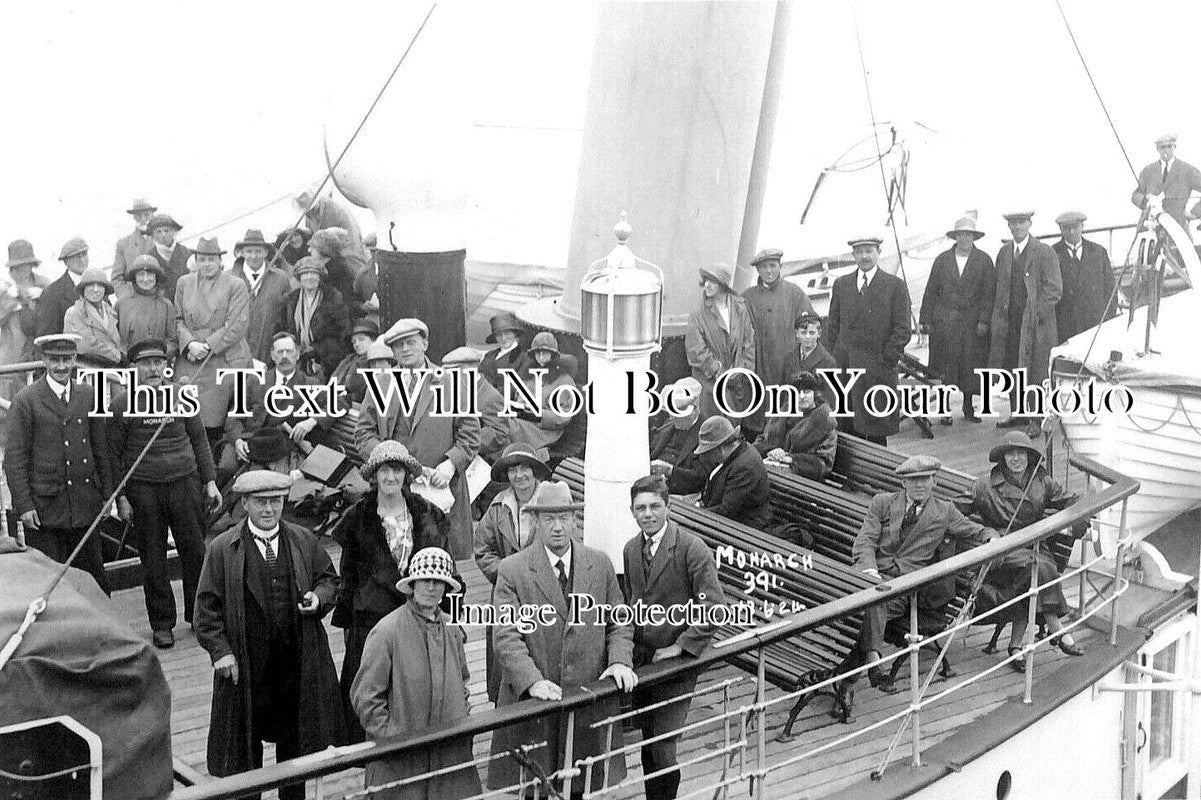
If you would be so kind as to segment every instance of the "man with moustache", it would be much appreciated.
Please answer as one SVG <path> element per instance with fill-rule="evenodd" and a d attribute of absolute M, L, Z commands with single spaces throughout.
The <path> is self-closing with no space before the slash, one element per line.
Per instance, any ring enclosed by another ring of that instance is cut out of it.
<path fill-rule="evenodd" d="M 168 571 L 167 540 L 169 528 L 179 555 L 183 586 L 185 624 L 193 622 L 193 606 L 203 560 L 205 543 L 203 525 L 206 501 L 211 508 L 221 504 L 211 452 L 201 421 L 195 415 L 167 413 L 170 418 L 128 480 L 123 494 L 117 497 L 118 512 L 123 521 L 132 521 L 143 571 L 143 587 L 154 646 L 165 649 L 174 645 L 173 627 L 176 621 L 176 606 Z M 112 417 L 107 420 L 107 439 L 112 460 L 122 474 L 128 471 L 160 425 L 163 416 L 144 416 L 156 408 L 151 403 L 161 403 L 164 410 L 172 394 L 158 389 L 173 386 L 164 374 L 169 363 L 166 342 L 148 338 L 129 347 L 128 358 L 136 369 L 138 385 L 157 390 L 154 401 L 138 400 L 136 406 L 128 388 L 117 390 L 112 400 Z"/>
<path fill-rule="evenodd" d="M 272 341 L 291 285 L 288 276 L 280 269 L 267 263 L 272 247 L 266 241 L 261 230 L 250 229 L 236 246 L 241 250 L 242 262 L 240 266 L 232 267 L 230 272 L 245 283 L 250 294 L 247 339 L 253 358 L 263 362 L 270 360 Z"/>
<path fill-rule="evenodd" d="M 136 198 L 126 212 L 133 217 L 135 224 L 133 232 L 120 239 L 116 244 L 115 252 L 111 274 L 111 278 L 118 299 L 128 296 L 134 292 L 127 275 L 128 270 L 137 256 L 148 253 L 150 245 L 150 235 L 146 225 L 158 209 L 143 198 Z"/>
<path fill-rule="evenodd" d="M 623 562 L 630 604 L 641 602 L 649 606 L 708 606 L 725 603 L 713 552 L 696 534 L 681 529 L 667 517 L 669 493 L 663 476 L 652 475 L 637 479 L 630 488 L 631 511 L 640 530 L 623 548 Z M 707 648 L 716 629 L 709 625 L 674 625 L 666 624 L 634 628 L 634 668 L 674 658 L 693 659 Z M 691 702 L 684 699 L 637 717 L 644 742 L 683 727 Z M 675 680 L 635 690 L 632 707 L 645 708 L 688 695 L 695 689 L 696 673 Z M 644 776 L 676 765 L 677 735 L 642 746 L 640 751 Z M 679 770 L 644 780 L 646 798 L 670 800 L 677 795 L 680 778 Z"/>
<path fill-rule="evenodd" d="M 1059 260 L 1062 282 L 1062 298 L 1056 307 L 1058 339 L 1062 342 L 1116 315 L 1115 279 L 1107 250 L 1099 244 L 1083 238 L 1083 225 L 1087 218 L 1082 212 L 1068 211 L 1056 218 L 1063 238 L 1052 247 Z"/>

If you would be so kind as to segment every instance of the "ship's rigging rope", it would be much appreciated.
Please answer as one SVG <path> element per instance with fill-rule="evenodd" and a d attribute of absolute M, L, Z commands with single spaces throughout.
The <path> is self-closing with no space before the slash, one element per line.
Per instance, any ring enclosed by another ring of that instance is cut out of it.
<path fill-rule="evenodd" d="M 4 668 L 23 640 L 24 636 L 48 606 L 49 597 L 61 582 L 71 564 L 85 546 L 120 494 L 133 473 L 140 464 L 165 427 L 175 417 L 168 415 L 161 420 L 144 447 L 108 498 L 73 551 L 46 588 L 31 601 L 21 624 L 0 650 L 0 671 Z M 312 198 L 297 220 L 296 226 L 300 225 L 319 197 L 321 192 L 367 122 L 421 34 L 437 6 L 434 2 L 414 34 L 378 93 L 339 155 L 330 167 L 320 185 L 312 194 Z M 197 368 L 198 377 L 202 372 L 213 354 L 211 349 Z M 97 376 L 96 380 L 104 380 L 103 376 Z"/>

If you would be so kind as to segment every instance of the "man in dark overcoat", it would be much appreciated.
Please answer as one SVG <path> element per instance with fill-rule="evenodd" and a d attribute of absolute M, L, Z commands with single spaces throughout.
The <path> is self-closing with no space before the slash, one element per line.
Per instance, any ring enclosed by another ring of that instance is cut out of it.
<path fill-rule="evenodd" d="M 771 520 L 770 483 L 761 455 L 741 438 L 738 432 L 724 416 L 713 416 L 702 423 L 694 453 L 701 458 L 703 469 L 708 476 L 701 494 L 700 507 L 762 531 L 766 530 Z"/>
<path fill-rule="evenodd" d="M 955 241 L 955 245 L 935 258 L 923 298 L 919 319 L 921 333 L 929 335 L 929 368 L 940 376 L 943 384 L 957 386 L 962 394 L 962 410 L 965 421 L 981 422 L 974 409 L 973 400 L 978 384 L 975 369 L 986 367 L 989 341 L 988 336 L 996 283 L 992 258 L 973 244 L 985 233 L 976 230 L 974 219 L 965 216 L 946 235 Z M 943 419 L 944 424 L 951 424 L 948 416 Z"/>
<path fill-rule="evenodd" d="M 895 468 L 904 488 L 900 491 L 877 494 L 871 501 L 852 549 L 853 566 L 880 582 L 917 571 L 955 553 L 956 542 L 981 543 L 996 536 L 996 532 L 968 519 L 951 502 L 933 497 L 934 476 L 941 467 L 941 462 L 932 456 L 913 456 Z M 884 644 L 884 631 L 889 620 L 908 614 L 908 597 L 898 597 L 866 609 L 857 644 L 864 664 L 879 660 Z M 939 611 L 954 598 L 956 578 L 952 578 L 923 588 L 918 597 L 919 608 Z M 877 667 L 867 673 L 872 684 L 891 694 L 894 688 Z"/>
<path fill-rule="evenodd" d="M 281 520 L 284 498 L 293 483 L 290 476 L 264 470 L 252 470 L 240 475 L 232 490 L 241 495 L 247 519 L 219 536 L 208 546 L 196 599 L 195 626 L 200 645 L 209 653 L 214 669 L 212 704 L 207 750 L 207 768 L 213 776 L 225 776 L 261 767 L 264 741 L 276 743 L 276 763 L 344 743 L 345 725 L 337 675 L 322 618 L 334 607 L 339 581 L 329 556 L 309 530 Z M 280 800 L 304 800 L 303 784 L 280 787 Z"/>
<path fill-rule="evenodd" d="M 1029 235 L 1033 212 L 1019 211 L 1004 215 L 1014 239 L 1002 247 L 996 259 L 996 287 L 991 326 L 991 339 L 988 365 L 993 368 L 1026 368 L 1027 385 L 1037 385 L 1048 376 L 1050 349 L 1058 344 L 1056 308 L 1063 292 L 1058 257 L 1050 246 Z M 1037 418 L 1011 416 L 1010 420 L 997 423 L 998 427 L 1006 428 L 1028 426 L 1031 437 L 1041 434 Z M 1012 409 L 1016 407 L 1017 394 L 1016 389 L 1010 395 Z"/>
<path fill-rule="evenodd" d="M 1115 279 L 1108 252 L 1102 245 L 1083 238 L 1083 225 L 1087 218 L 1082 212 L 1068 211 L 1056 218 L 1062 237 L 1053 247 L 1059 261 L 1062 283 L 1062 297 L 1057 307 L 1057 331 L 1060 343 L 1081 332 L 1092 328 L 1116 314 Z"/>
<path fill-rule="evenodd" d="M 91 416 L 93 387 L 73 381 L 79 336 L 59 333 L 36 338 L 34 344 L 41 353 L 47 374 L 18 392 L 7 415 L 8 428 L 3 465 L 15 513 L 24 526 L 28 543 L 64 564 L 103 507 L 116 482 L 107 450 L 104 418 Z M 90 573 L 105 592 L 109 591 L 98 537 L 93 534 L 72 565 Z"/>
<path fill-rule="evenodd" d="M 164 278 L 160 284 L 166 298 L 174 301 L 177 284 L 180 278 L 189 273 L 188 264 L 193 255 L 193 251 L 175 240 L 182 226 L 168 214 L 157 214 L 151 218 L 147 226 L 151 239 L 147 252 L 157 260 L 164 273 Z"/>
<path fill-rule="evenodd" d="M 584 505 L 572 501 L 570 489 L 564 482 L 544 481 L 524 509 L 535 516 L 537 540 L 500 563 L 492 601 L 495 608 L 554 605 L 553 623 L 523 634 L 515 624 L 501 624 L 492 629 L 501 679 L 498 708 L 529 698 L 552 701 L 562 699 L 564 687 L 581 687 L 610 676 L 626 693 L 634 690 L 638 679 L 632 668 L 632 627 L 600 618 L 594 611 L 581 612 L 580 625 L 569 625 L 570 595 L 590 596 L 599 604 L 621 604 L 624 600 L 610 557 L 579 542 L 575 515 Z M 491 751 L 494 756 L 506 754 L 515 747 L 547 741 L 547 746 L 533 750 L 528 756 L 549 774 L 563 767 L 567 737 L 567 715 L 554 714 L 494 731 Z M 622 748 L 622 725 L 616 724 L 610 743 L 604 725 L 594 729 L 591 724 L 619 713 L 616 697 L 578 709 L 574 716 L 572 757 L 577 760 Z M 490 762 L 488 786 L 497 790 L 517 783 L 520 765 L 509 756 Z M 608 787 L 621 782 L 625 776 L 624 752 L 609 762 Z M 593 764 L 591 786 L 594 791 L 606 786 L 604 761 Z M 562 789 L 564 796 L 582 797 L 585 782 L 581 776 Z"/>
<path fill-rule="evenodd" d="M 35 311 L 37 337 L 63 333 L 64 314 L 79 298 L 77 287 L 82 274 L 89 267 L 88 246 L 84 239 L 76 237 L 70 240 L 61 249 L 59 259 L 64 262 L 65 272 L 42 292 Z"/>
<path fill-rule="evenodd" d="M 273 337 L 279 330 L 279 322 L 288 295 L 292 288 L 288 274 L 266 261 L 273 253 L 273 245 L 268 244 L 260 230 L 250 229 L 236 246 L 241 249 L 242 261 L 229 269 L 230 273 L 244 282 L 250 294 L 249 307 L 249 322 L 246 337 L 253 358 L 266 362 L 270 360 Z"/>
<path fill-rule="evenodd" d="M 820 384 L 820 393 L 832 410 L 835 402 L 835 394 L 829 380 L 825 376 L 825 371 L 837 370 L 837 363 L 830 351 L 820 342 L 824 321 L 816 312 L 802 314 L 795 324 L 794 336 L 796 345 L 790 354 L 786 364 L 787 373 L 791 378 L 803 372 L 808 372 L 818 377 Z"/>
<path fill-rule="evenodd" d="M 651 433 L 649 454 L 651 472 L 665 477 L 669 492 L 678 495 L 696 494 L 702 490 L 710 470 L 705 470 L 701 458 L 695 454 L 703 421 L 700 412 L 700 399 L 704 387 L 693 377 L 683 377 L 665 390 L 665 395 L 673 396 L 676 409 L 684 413 L 680 416 L 671 416 Z"/>
<path fill-rule="evenodd" d="M 641 531 L 626 543 L 623 553 L 624 574 L 628 583 L 628 601 L 666 608 L 681 606 L 705 607 L 724 603 L 724 594 L 720 586 L 714 554 L 700 537 L 679 527 L 667 518 L 669 492 L 664 477 L 653 475 L 638 479 L 631 487 L 631 510 Z M 634 668 L 673 658 L 693 659 L 707 648 L 716 629 L 710 625 L 666 624 L 634 627 Z M 678 729 L 684 725 L 691 701 L 682 700 L 637 717 L 644 741 Z M 675 680 L 635 689 L 633 708 L 652 706 L 690 694 L 696 686 L 696 673 Z M 642 747 L 641 756 L 644 776 L 676 765 L 677 737 L 670 737 Z M 644 780 L 646 797 L 667 800 L 676 798 L 681 774 L 676 771 Z"/>
<path fill-rule="evenodd" d="M 883 418 L 870 414 L 864 403 L 865 394 L 874 386 L 883 386 L 895 393 L 897 386 L 897 366 L 912 334 L 910 296 L 904 281 L 878 268 L 881 240 L 875 237 L 866 237 L 849 241 L 857 267 L 856 272 L 836 278 L 832 290 L 828 322 L 831 352 L 841 370 L 860 369 L 866 370 L 850 390 L 850 404 L 855 418 L 840 418 L 840 430 L 886 446 L 886 437 L 899 431 L 899 410 Z"/>

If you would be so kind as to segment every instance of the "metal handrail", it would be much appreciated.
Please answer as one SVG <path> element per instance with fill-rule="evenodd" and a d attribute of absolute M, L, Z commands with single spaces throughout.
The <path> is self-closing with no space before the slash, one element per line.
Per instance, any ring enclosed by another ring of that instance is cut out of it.
<path fill-rule="evenodd" d="M 737 644 L 723 647 L 721 642 L 696 657 L 684 661 L 670 660 L 650 665 L 638 671 L 640 686 L 654 685 L 698 673 L 733 656 L 751 654 L 774 642 L 779 642 L 894 598 L 1032 545 L 1138 492 L 1140 483 L 1093 460 L 1073 455 L 1069 461 L 1080 471 L 1110 485 L 1099 492 L 1029 526 L 915 572 L 798 613 L 783 622 L 774 622 L 765 633 L 754 629 L 741 634 Z M 455 723 L 434 727 L 418 734 L 387 739 L 352 748 L 335 748 L 306 757 L 303 764 L 288 762 L 230 776 L 173 793 L 174 800 L 224 800 L 330 774 L 438 745 L 451 738 L 473 736 L 552 714 L 565 714 L 620 694 L 614 682 L 606 680 L 575 688 L 564 687 L 563 698 L 557 701 L 528 700 L 477 714 Z"/>

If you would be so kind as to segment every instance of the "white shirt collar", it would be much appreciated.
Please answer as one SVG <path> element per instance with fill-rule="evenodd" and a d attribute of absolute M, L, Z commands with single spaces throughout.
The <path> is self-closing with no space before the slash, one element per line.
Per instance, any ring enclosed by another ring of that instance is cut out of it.
<path fill-rule="evenodd" d="M 78 275 L 69 269 L 66 272 L 73 284 L 74 284 L 77 288 L 82 277 L 82 273 Z"/>
<path fill-rule="evenodd" d="M 516 348 L 519 344 L 516 340 L 508 345 L 498 348 L 496 352 L 496 357 L 499 358 L 510 352 Z"/>
<path fill-rule="evenodd" d="M 57 396 L 61 397 L 64 390 L 70 391 L 69 384 L 63 384 L 51 378 L 49 374 L 45 374 L 45 379 L 47 383 Z"/>
<path fill-rule="evenodd" d="M 261 529 L 248 519 L 247 522 L 249 528 L 251 532 L 256 538 L 268 539 L 279 533 L 279 527 L 278 523 L 274 528 L 268 530 Z"/>
<path fill-rule="evenodd" d="M 1175 160 L 1174 155 L 1166 164 L 1169 171 L 1173 167 Z M 1164 168 L 1164 163 L 1162 159 L 1160 159 L 1160 171 L 1162 175 Z"/>
<path fill-rule="evenodd" d="M 249 267 L 244 261 L 242 267 L 246 278 L 253 283 L 255 280 L 256 273 L 261 280 L 266 270 L 266 263 L 256 272 Z"/>
<path fill-rule="evenodd" d="M 666 521 L 661 529 L 650 537 L 651 547 L 651 553 L 652 557 L 656 554 L 667 529 L 667 524 Z M 645 542 L 645 534 L 640 534 Z"/>
<path fill-rule="evenodd" d="M 864 278 L 866 275 L 867 284 L 869 286 L 878 270 L 878 266 L 876 266 L 871 269 L 866 271 L 856 269 L 856 285 L 860 287 L 864 285 Z"/>
<path fill-rule="evenodd" d="M 178 243 L 174 243 L 169 247 L 164 247 L 156 241 L 154 244 L 157 251 L 164 260 L 170 260 Z"/>
<path fill-rule="evenodd" d="M 276 380 L 275 385 L 280 385 L 285 383 L 296 375 L 295 371 L 290 375 L 286 376 L 276 369 Z"/>
<path fill-rule="evenodd" d="M 551 568 L 557 578 L 558 576 L 558 563 L 563 560 L 569 578 L 572 573 L 572 553 L 573 549 L 570 545 L 562 556 L 558 556 L 549 549 L 544 546 Z"/>
<path fill-rule="evenodd" d="M 1019 254 L 1023 251 L 1030 240 L 1030 236 L 1028 234 L 1025 239 L 1020 242 L 1014 240 L 1014 247 L 1015 255 Z"/>

